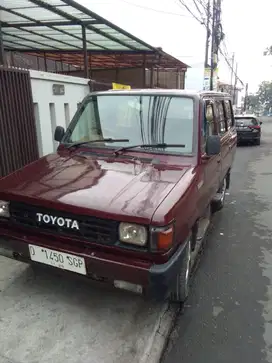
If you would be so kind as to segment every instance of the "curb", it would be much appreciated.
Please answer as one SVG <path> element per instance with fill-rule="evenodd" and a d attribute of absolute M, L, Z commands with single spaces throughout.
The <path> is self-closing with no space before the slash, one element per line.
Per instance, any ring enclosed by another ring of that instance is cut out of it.
<path fill-rule="evenodd" d="M 168 338 L 175 320 L 178 309 L 178 307 L 174 307 L 166 303 L 162 308 L 160 315 L 155 326 L 152 334 L 149 339 L 147 343 L 146 348 L 141 359 L 140 359 L 139 363 L 159 363 L 162 355 L 167 343 Z"/>

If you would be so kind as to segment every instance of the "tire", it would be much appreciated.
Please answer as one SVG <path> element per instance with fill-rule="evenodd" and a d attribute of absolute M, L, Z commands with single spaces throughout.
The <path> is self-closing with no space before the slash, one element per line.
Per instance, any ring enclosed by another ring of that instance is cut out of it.
<path fill-rule="evenodd" d="M 175 303 L 184 303 L 188 297 L 189 293 L 190 285 L 189 287 L 190 282 L 191 268 L 191 246 L 192 248 L 191 240 L 191 236 L 185 248 L 185 253 L 182 261 L 182 265 L 180 270 L 176 278 L 175 284 L 169 298 L 170 302 Z"/>
<path fill-rule="evenodd" d="M 220 187 L 217 192 L 216 198 L 217 199 L 212 202 L 212 212 L 214 213 L 223 209 L 225 203 L 225 199 L 227 187 L 227 177 L 229 176 L 226 176 L 223 181 L 221 186 Z"/>
<path fill-rule="evenodd" d="M 260 138 L 256 140 L 255 143 L 257 146 L 260 146 L 261 142 Z"/>

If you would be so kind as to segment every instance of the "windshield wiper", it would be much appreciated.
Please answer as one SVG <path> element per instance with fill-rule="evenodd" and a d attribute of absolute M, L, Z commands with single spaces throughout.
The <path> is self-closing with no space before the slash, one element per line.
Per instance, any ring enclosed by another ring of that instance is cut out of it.
<path fill-rule="evenodd" d="M 107 138 L 103 138 L 105 139 L 101 139 L 78 142 L 72 143 L 71 145 L 67 146 L 67 149 L 74 148 L 72 147 L 77 147 L 82 145 L 94 143 L 103 142 L 111 143 L 120 142 L 129 142 L 129 139 L 119 139 Z"/>
<path fill-rule="evenodd" d="M 114 151 L 114 154 L 117 155 L 120 153 L 129 149 L 138 148 L 160 148 L 164 149 L 169 147 L 170 148 L 183 148 L 186 146 L 183 144 L 177 144 L 159 143 L 156 143 L 152 144 L 141 144 L 122 147 Z"/>

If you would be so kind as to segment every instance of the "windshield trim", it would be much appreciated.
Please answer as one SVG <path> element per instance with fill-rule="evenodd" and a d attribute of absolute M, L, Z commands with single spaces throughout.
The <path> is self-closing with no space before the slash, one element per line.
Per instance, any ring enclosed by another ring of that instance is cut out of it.
<path fill-rule="evenodd" d="M 139 152 L 143 153 L 168 155 L 179 156 L 193 156 L 197 155 L 198 149 L 198 129 L 199 99 L 197 95 L 191 95 L 171 93 L 165 92 L 166 93 L 161 92 L 159 93 L 155 91 L 151 93 L 152 92 L 133 92 L 133 94 L 128 91 L 127 92 L 117 93 L 116 94 L 112 93 L 99 93 L 95 92 L 88 95 L 84 98 L 74 115 L 71 121 L 68 126 L 61 143 L 65 147 L 69 147 L 72 143 L 68 141 L 77 123 L 87 104 L 92 101 L 93 97 L 101 97 L 108 96 L 114 97 L 131 96 L 129 95 L 138 96 L 158 96 L 165 97 L 186 98 L 190 98 L 193 102 L 193 119 L 192 152 L 188 153 L 184 152 L 184 151 L 181 147 L 180 152 L 175 151 L 171 151 L 171 147 L 166 150 L 156 150 L 151 148 L 147 150 L 135 148 L 125 151 L 124 154 L 128 152 Z M 99 146 L 96 144 L 88 144 L 81 146 L 88 148 L 94 148 L 102 150 L 104 149 L 109 150 L 114 150 L 118 148 L 118 145 L 112 145 Z"/>
<path fill-rule="evenodd" d="M 128 153 L 135 153 L 158 154 L 164 155 L 179 156 L 193 156 L 196 154 L 195 153 L 171 151 L 171 147 L 164 149 L 166 150 L 150 148 L 147 149 L 145 148 L 134 147 L 129 149 L 122 152 L 122 156 Z M 85 144 L 76 148 L 79 150 L 80 148 L 97 149 L 101 150 L 114 151 L 120 149 L 118 148 L 121 148 L 116 145 L 110 145 L 100 146 L 95 143 L 91 144 Z M 72 144 L 73 143 L 62 143 L 61 145 L 66 148 L 68 149 Z M 169 150 L 167 152 L 166 149 L 167 149 Z"/>

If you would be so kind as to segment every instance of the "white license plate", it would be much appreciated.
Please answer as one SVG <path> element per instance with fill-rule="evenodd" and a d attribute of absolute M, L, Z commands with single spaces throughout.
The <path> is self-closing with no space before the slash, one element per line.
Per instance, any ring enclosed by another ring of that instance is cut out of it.
<path fill-rule="evenodd" d="M 67 270 L 81 274 L 86 276 L 86 269 L 85 262 L 84 258 L 74 255 L 65 253 L 34 245 L 29 245 L 29 249 L 30 255 L 31 260 L 56 267 L 62 269 Z"/>

